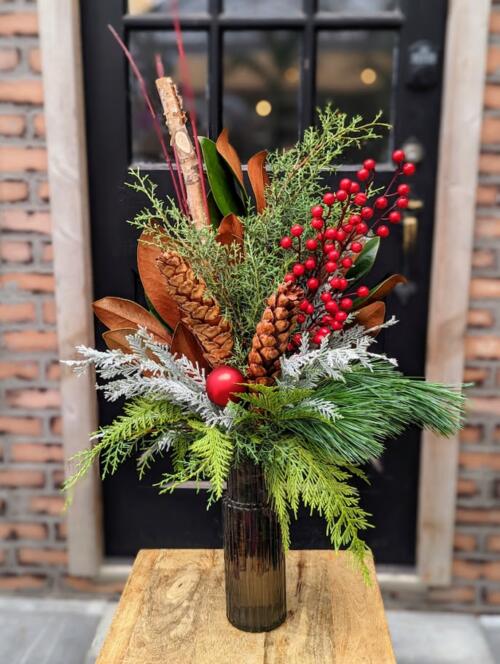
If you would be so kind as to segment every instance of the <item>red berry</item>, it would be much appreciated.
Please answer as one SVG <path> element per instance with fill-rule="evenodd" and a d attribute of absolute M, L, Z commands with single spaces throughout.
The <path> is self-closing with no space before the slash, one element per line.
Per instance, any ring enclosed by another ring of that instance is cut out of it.
<path fill-rule="evenodd" d="M 323 199 L 324 204 L 328 206 L 332 206 L 334 203 L 336 199 L 335 194 L 332 192 L 328 192 L 324 194 Z"/>
<path fill-rule="evenodd" d="M 319 241 L 317 242 L 322 242 L 323 240 L 323 234 L 324 233 L 320 232 L 316 234 L 316 239 Z"/>
<path fill-rule="evenodd" d="M 340 306 L 344 311 L 348 311 L 352 308 L 353 304 L 353 300 L 347 297 L 346 298 L 342 298 L 340 301 Z"/>
<path fill-rule="evenodd" d="M 335 240 L 336 238 L 337 233 L 335 229 L 331 228 L 329 228 L 325 230 L 324 237 L 329 240 Z"/>
<path fill-rule="evenodd" d="M 359 193 L 355 196 L 354 201 L 355 205 L 359 206 L 361 207 L 365 205 L 367 201 L 367 195 L 363 193 Z"/>
<path fill-rule="evenodd" d="M 340 181 L 339 188 L 339 189 L 348 192 L 350 191 L 351 184 L 351 180 L 348 178 L 344 178 Z"/>
<path fill-rule="evenodd" d="M 395 224 L 395 223 L 399 223 L 401 220 L 401 213 L 395 210 L 389 213 L 388 218 L 389 222 Z"/>
<path fill-rule="evenodd" d="M 403 165 L 403 174 L 407 176 L 411 176 L 415 173 L 416 169 L 415 164 L 409 162 Z"/>
<path fill-rule="evenodd" d="M 380 210 L 385 209 L 388 205 L 388 201 L 386 197 L 384 196 L 379 196 L 375 201 L 375 207 Z"/>
<path fill-rule="evenodd" d="M 296 237 L 300 237 L 304 231 L 304 229 L 301 225 L 297 224 L 296 224 L 292 226 L 290 231 L 292 236 Z"/>
<path fill-rule="evenodd" d="M 347 318 L 348 314 L 344 311 L 338 311 L 335 315 L 335 319 L 339 322 L 344 322 Z"/>
<path fill-rule="evenodd" d="M 338 241 L 344 241 L 346 237 L 346 234 L 344 230 L 342 229 L 338 229 L 336 235 Z"/>
<path fill-rule="evenodd" d="M 337 250 L 333 250 L 328 253 L 327 257 L 329 261 L 337 261 L 339 257 L 339 253 Z"/>
<path fill-rule="evenodd" d="M 313 217 L 318 217 L 318 218 L 323 216 L 323 209 L 322 205 L 316 205 L 311 208 L 311 213 Z"/>
<path fill-rule="evenodd" d="M 358 297 L 363 298 L 369 295 L 369 288 L 366 286 L 359 286 L 356 292 L 358 296 Z"/>
<path fill-rule="evenodd" d="M 319 334 L 324 337 L 331 333 L 330 332 L 329 328 L 325 327 L 321 327 L 318 333 Z"/>
<path fill-rule="evenodd" d="M 321 335 L 317 334 L 312 338 L 312 342 L 315 344 L 319 345 L 321 342 L 323 338 Z"/>
<path fill-rule="evenodd" d="M 301 276 L 303 275 L 305 271 L 305 266 L 300 263 L 295 263 L 292 269 L 294 275 L 297 276 Z"/>
<path fill-rule="evenodd" d="M 325 269 L 327 273 L 332 273 L 336 271 L 337 267 L 337 263 L 332 261 L 328 261 L 325 266 Z"/>
<path fill-rule="evenodd" d="M 355 182 L 352 182 L 350 188 L 350 193 L 353 194 L 358 194 L 360 191 L 360 187 L 359 183 Z"/>
<path fill-rule="evenodd" d="M 366 223 L 362 222 L 356 226 L 356 232 L 361 235 L 363 235 L 367 233 L 368 231 L 368 227 Z"/>
<path fill-rule="evenodd" d="M 370 220 L 373 216 L 374 212 L 372 208 L 368 207 L 363 207 L 361 211 L 361 215 L 362 219 L 366 220 Z"/>
<path fill-rule="evenodd" d="M 305 245 L 306 249 L 310 251 L 314 251 L 317 249 L 318 245 L 318 241 L 314 239 L 310 238 L 311 239 L 306 240 Z"/>
<path fill-rule="evenodd" d="M 310 315 L 314 313 L 314 307 L 313 305 L 309 303 L 307 307 L 306 313 Z"/>
<path fill-rule="evenodd" d="M 353 225 L 355 225 L 361 222 L 362 220 L 360 215 L 358 214 L 354 214 L 349 217 L 349 223 Z"/>
<path fill-rule="evenodd" d="M 340 287 L 340 278 L 336 277 L 332 279 L 329 281 L 331 287 L 338 290 Z"/>
<path fill-rule="evenodd" d="M 359 242 L 353 242 L 351 245 L 351 250 L 355 253 L 360 253 L 362 250 L 363 249 L 363 245 Z"/>
<path fill-rule="evenodd" d="M 342 259 L 341 263 L 343 267 L 347 269 L 351 267 L 353 264 L 353 262 L 351 258 L 349 257 L 345 257 L 347 258 Z"/>
<path fill-rule="evenodd" d="M 316 230 L 321 230 L 323 226 L 323 221 L 321 218 L 317 217 L 311 220 L 311 227 Z"/>
<path fill-rule="evenodd" d="M 397 189 L 397 193 L 401 196 L 407 196 L 410 192 L 410 187 L 408 184 L 404 183 L 399 185 Z"/>
<path fill-rule="evenodd" d="M 400 149 L 393 151 L 392 158 L 395 163 L 399 163 L 403 162 L 405 158 L 405 154 L 403 150 Z"/>
<path fill-rule="evenodd" d="M 376 235 L 382 238 L 384 238 L 388 237 L 390 233 L 389 228 L 385 225 L 381 225 L 377 228 L 376 233 Z"/>
<path fill-rule="evenodd" d="M 347 234 L 351 233 L 353 229 L 353 227 L 350 223 L 343 225 L 342 228 Z"/>
<path fill-rule="evenodd" d="M 283 249 L 287 249 L 291 248 L 293 243 L 292 239 L 288 236 L 284 236 L 280 241 L 280 245 Z"/>
<path fill-rule="evenodd" d="M 292 338 L 294 344 L 298 345 L 301 343 L 302 337 L 301 333 L 295 333 Z"/>
<path fill-rule="evenodd" d="M 308 270 L 309 271 L 314 269 L 316 266 L 316 261 L 314 258 L 310 257 L 305 260 L 304 265 L 307 271 Z"/>
<path fill-rule="evenodd" d="M 319 286 L 319 280 L 316 278 L 312 277 L 306 281 L 308 289 L 311 290 L 317 290 Z"/>
<path fill-rule="evenodd" d="M 343 324 L 339 321 L 335 320 L 332 324 L 332 329 L 335 331 L 339 331 L 343 328 Z"/>
<path fill-rule="evenodd" d="M 399 197 L 396 202 L 396 206 L 401 209 L 404 209 L 408 207 L 409 199 L 406 197 Z"/>
<path fill-rule="evenodd" d="M 323 292 L 320 297 L 321 300 L 325 303 L 331 301 L 331 294 L 328 292 Z"/>
<path fill-rule="evenodd" d="M 303 314 L 298 314 L 296 319 L 299 324 L 301 324 L 305 322 L 306 318 L 307 317 Z"/>
<path fill-rule="evenodd" d="M 304 312 L 306 312 L 308 311 L 309 303 L 305 298 L 304 300 L 302 300 L 299 306 L 299 309 Z"/>
<path fill-rule="evenodd" d="M 331 326 L 332 323 L 334 319 L 330 315 L 326 314 L 322 316 L 321 319 L 322 324 L 326 325 Z"/>
<path fill-rule="evenodd" d="M 294 275 L 289 273 L 285 275 L 284 280 L 287 283 L 291 283 L 295 282 L 295 277 Z"/>
<path fill-rule="evenodd" d="M 323 247 L 323 250 L 325 254 L 327 254 L 331 251 L 334 250 L 335 245 L 331 242 L 326 242 Z"/>
<path fill-rule="evenodd" d="M 339 202 L 343 202 L 347 200 L 348 196 L 348 193 L 344 190 L 338 190 L 336 193 L 336 197 Z"/>
<path fill-rule="evenodd" d="M 366 159 L 363 163 L 364 168 L 370 171 L 374 170 L 376 166 L 376 161 L 373 159 Z"/>
<path fill-rule="evenodd" d="M 334 301 L 330 301 L 325 304 L 325 309 L 328 313 L 333 314 L 337 313 L 338 309 L 338 304 Z"/>
<path fill-rule="evenodd" d="M 361 168 L 357 173 L 357 178 L 362 182 L 366 181 L 370 176 L 370 171 L 365 168 Z"/>
<path fill-rule="evenodd" d="M 339 290 L 344 290 L 347 288 L 348 284 L 348 283 L 347 279 L 343 278 L 340 278 L 339 281 Z"/>
<path fill-rule="evenodd" d="M 291 352 L 292 351 L 296 348 L 294 346 L 290 341 L 287 345 L 287 350 Z"/>

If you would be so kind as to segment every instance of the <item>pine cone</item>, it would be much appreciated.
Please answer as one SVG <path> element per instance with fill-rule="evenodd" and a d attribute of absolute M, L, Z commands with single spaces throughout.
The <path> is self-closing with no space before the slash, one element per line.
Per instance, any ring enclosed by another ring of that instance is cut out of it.
<path fill-rule="evenodd" d="M 280 358 L 286 350 L 292 333 L 296 323 L 296 319 L 299 312 L 299 304 L 303 296 L 302 288 L 292 284 L 283 284 L 279 286 L 278 291 L 269 297 L 266 308 L 258 325 L 252 341 L 252 346 L 248 359 L 247 376 L 250 382 L 271 386 L 280 372 Z"/>
<path fill-rule="evenodd" d="M 215 300 L 207 295 L 204 281 L 196 277 L 193 271 L 183 258 L 174 251 L 163 253 L 157 260 L 159 269 L 166 279 L 165 283 L 169 294 L 178 305 L 181 312 L 182 319 L 196 336 L 204 349 L 207 360 L 214 366 L 218 365 L 231 356 L 233 345 L 230 323 L 222 317 L 219 306 Z"/>

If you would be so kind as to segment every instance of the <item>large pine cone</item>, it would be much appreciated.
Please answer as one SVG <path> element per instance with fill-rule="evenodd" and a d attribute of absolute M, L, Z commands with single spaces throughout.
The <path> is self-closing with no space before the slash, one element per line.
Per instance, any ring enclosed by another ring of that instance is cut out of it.
<path fill-rule="evenodd" d="M 296 323 L 300 302 L 303 297 L 303 292 L 301 288 L 292 284 L 281 284 L 277 292 L 270 296 L 261 319 L 257 326 L 248 360 L 247 376 L 250 382 L 271 386 L 280 372 L 280 358 L 286 350 L 292 333 Z"/>
<path fill-rule="evenodd" d="M 231 356 L 233 345 L 230 323 L 222 317 L 219 306 L 215 300 L 207 295 L 207 289 L 204 281 L 196 277 L 193 271 L 183 258 L 174 251 L 164 253 L 157 259 L 160 272 L 166 277 L 165 281 L 168 292 L 178 305 L 181 312 L 182 319 L 196 336 L 205 351 L 205 356 L 212 366 L 221 364 Z"/>

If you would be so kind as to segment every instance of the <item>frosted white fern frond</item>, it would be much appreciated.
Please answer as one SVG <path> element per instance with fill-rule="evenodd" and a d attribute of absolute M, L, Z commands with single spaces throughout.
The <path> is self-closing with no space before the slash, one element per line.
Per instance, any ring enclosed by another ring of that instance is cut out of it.
<path fill-rule="evenodd" d="M 297 407 L 315 411 L 319 413 L 323 417 L 332 421 L 335 421 L 341 418 L 340 409 L 331 401 L 318 398 L 310 398 L 299 403 Z"/>

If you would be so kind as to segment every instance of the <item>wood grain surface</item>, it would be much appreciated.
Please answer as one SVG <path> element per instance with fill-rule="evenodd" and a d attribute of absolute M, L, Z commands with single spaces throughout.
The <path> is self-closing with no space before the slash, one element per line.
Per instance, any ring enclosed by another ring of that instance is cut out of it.
<path fill-rule="evenodd" d="M 272 632 L 257 634 L 241 632 L 229 624 L 225 615 L 223 552 L 219 550 L 142 550 L 137 557 L 97 664 L 237 664 L 310 664 L 395 664 L 381 597 L 371 559 L 372 584 L 368 587 L 345 553 L 336 554 L 330 551 L 293 551 L 287 554 L 287 592 L 288 614 L 285 624 Z"/>

